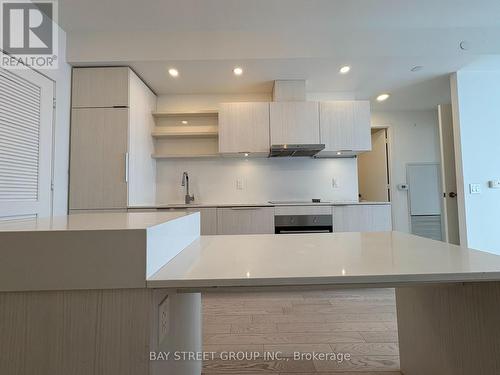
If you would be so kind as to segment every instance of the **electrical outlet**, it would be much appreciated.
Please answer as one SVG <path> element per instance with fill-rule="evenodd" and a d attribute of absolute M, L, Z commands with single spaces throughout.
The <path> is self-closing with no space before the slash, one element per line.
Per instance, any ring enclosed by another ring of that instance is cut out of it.
<path fill-rule="evenodd" d="M 161 344 L 166 337 L 168 336 L 169 332 L 170 323 L 169 316 L 169 299 L 167 295 L 164 300 L 159 304 L 158 309 L 158 344 Z"/>
<path fill-rule="evenodd" d="M 469 188 L 470 194 L 480 194 L 481 192 L 481 185 L 476 183 L 472 184 L 469 184 Z"/>
<path fill-rule="evenodd" d="M 338 180 L 336 178 L 332 178 L 332 188 L 337 189 L 335 188 L 339 188 Z"/>
<path fill-rule="evenodd" d="M 236 189 L 239 190 L 243 190 L 244 188 L 243 180 L 239 179 L 237 179 L 236 182 Z"/>
<path fill-rule="evenodd" d="M 488 183 L 489 188 L 496 189 L 500 189 L 500 180 L 490 180 Z"/>

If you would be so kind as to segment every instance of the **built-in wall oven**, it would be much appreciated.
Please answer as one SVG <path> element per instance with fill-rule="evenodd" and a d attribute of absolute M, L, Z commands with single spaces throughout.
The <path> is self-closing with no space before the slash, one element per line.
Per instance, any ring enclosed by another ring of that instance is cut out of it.
<path fill-rule="evenodd" d="M 324 214 L 320 214 L 316 215 L 275 215 L 275 234 L 308 233 L 326 233 L 333 232 L 333 222 L 332 215 Z"/>

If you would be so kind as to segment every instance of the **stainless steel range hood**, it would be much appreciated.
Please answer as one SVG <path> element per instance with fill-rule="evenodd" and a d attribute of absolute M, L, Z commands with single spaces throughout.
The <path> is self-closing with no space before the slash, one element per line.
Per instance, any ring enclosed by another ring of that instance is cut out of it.
<path fill-rule="evenodd" d="M 325 144 L 280 144 L 278 145 L 271 145 L 270 153 L 269 157 L 312 157 L 325 148 Z"/>

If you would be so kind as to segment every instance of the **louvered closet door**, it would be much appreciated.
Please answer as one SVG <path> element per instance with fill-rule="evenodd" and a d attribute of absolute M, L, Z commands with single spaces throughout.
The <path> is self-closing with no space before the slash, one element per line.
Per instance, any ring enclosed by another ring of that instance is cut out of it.
<path fill-rule="evenodd" d="M 52 81 L 31 69 L 17 70 L 5 70 L 0 67 L 0 221 L 25 218 L 50 216 L 52 200 L 51 193 L 52 154 L 53 110 L 54 85 Z"/>

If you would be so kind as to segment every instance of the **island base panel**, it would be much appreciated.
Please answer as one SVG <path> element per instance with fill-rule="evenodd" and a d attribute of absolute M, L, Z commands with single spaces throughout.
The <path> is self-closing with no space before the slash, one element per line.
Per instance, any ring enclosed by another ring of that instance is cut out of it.
<path fill-rule="evenodd" d="M 201 297 L 200 293 L 176 294 L 166 290 L 140 289 L 51 291 L 35 292 L 5 292 L 0 294 L 0 374 L 33 375 L 107 375 L 111 374 L 130 375 L 158 375 L 169 374 L 192 375 L 201 373 L 201 361 L 150 361 L 150 352 L 173 350 L 201 351 Z M 166 296 L 169 300 L 169 323 L 168 336 L 159 344 L 158 305 Z"/>
<path fill-rule="evenodd" d="M 396 297 L 400 356 L 401 372 L 405 375 L 487 375 L 500 374 L 500 282 L 480 282 L 476 283 L 466 283 L 396 288 Z"/>

